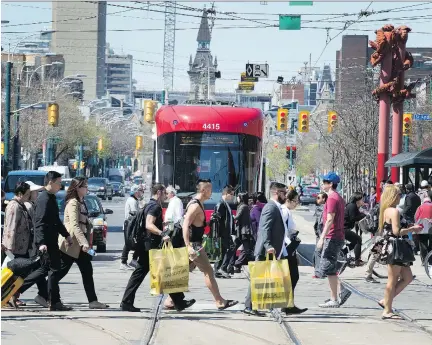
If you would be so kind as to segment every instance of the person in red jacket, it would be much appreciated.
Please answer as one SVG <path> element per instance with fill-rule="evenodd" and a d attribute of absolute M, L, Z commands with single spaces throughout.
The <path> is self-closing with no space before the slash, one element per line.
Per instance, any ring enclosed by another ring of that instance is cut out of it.
<path fill-rule="evenodd" d="M 423 225 L 423 230 L 417 235 L 419 240 L 420 252 L 421 261 L 423 262 L 428 252 L 432 250 L 432 190 L 427 191 L 427 197 L 425 197 L 421 206 L 417 210 L 415 214 L 415 223 Z"/>

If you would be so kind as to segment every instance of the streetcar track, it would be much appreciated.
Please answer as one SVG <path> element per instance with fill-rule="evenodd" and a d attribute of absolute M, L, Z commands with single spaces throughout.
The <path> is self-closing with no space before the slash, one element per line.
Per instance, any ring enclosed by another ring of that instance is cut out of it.
<path fill-rule="evenodd" d="M 157 298 L 155 307 L 153 308 L 151 317 L 150 326 L 142 338 L 140 344 L 143 345 L 148 345 L 152 343 L 156 338 L 157 332 L 156 332 L 160 319 L 160 315 L 162 311 L 162 304 L 164 297 L 162 293 L 158 298 Z"/>
<path fill-rule="evenodd" d="M 297 336 L 292 328 L 287 321 L 285 321 L 280 311 L 274 308 L 270 310 L 270 312 L 274 321 L 278 323 L 285 335 L 294 345 L 300 345 L 302 344 L 300 340 Z M 250 276 L 244 269 L 242 270 L 249 282 L 250 280 Z"/>
<path fill-rule="evenodd" d="M 110 330 L 98 325 L 96 325 L 79 320 L 79 316 L 74 316 L 55 314 L 49 314 L 39 310 L 36 310 L 20 308 L 20 310 L 36 314 L 46 316 L 44 317 L 55 319 L 55 318 L 64 320 L 68 320 L 90 328 L 100 332 L 108 335 L 117 340 L 122 344 L 126 344 L 130 345 L 131 343 L 130 341 L 119 334 L 111 331 Z M 2 321 L 20 321 L 20 318 L 25 318 L 25 316 L 21 316 L 13 318 L 2 316 Z"/>
<path fill-rule="evenodd" d="M 402 310 L 401 309 L 393 308 L 394 311 L 401 316 L 402 319 L 409 322 L 413 325 L 419 330 L 424 332 L 430 336 L 432 336 L 432 331 L 427 329 L 427 328 L 417 322 L 416 319 L 413 319 Z M 344 280 L 339 277 L 342 284 L 344 286 L 349 290 L 359 296 L 368 300 L 373 301 L 378 304 L 380 300 L 375 297 L 363 292 L 351 284 Z M 309 266 L 313 267 L 312 262 L 304 256 L 298 252 L 297 252 L 300 257 L 304 260 L 309 263 Z M 388 321 L 392 322 L 392 320 L 382 320 L 384 321 Z"/>

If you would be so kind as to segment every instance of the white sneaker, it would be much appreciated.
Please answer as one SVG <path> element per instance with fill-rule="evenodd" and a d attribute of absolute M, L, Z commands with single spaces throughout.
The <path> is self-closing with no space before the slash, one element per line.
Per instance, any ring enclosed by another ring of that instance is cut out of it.
<path fill-rule="evenodd" d="M 134 267 L 132 267 L 127 264 L 121 263 L 120 265 L 120 269 L 123 270 L 134 270 Z"/>
<path fill-rule="evenodd" d="M 135 268 L 136 268 L 137 264 L 137 260 L 131 260 L 131 263 L 130 261 L 129 266 L 131 266 Z"/>
<path fill-rule="evenodd" d="M 319 307 L 324 308 L 338 308 L 340 307 L 340 303 L 338 301 L 328 300 L 324 303 L 323 304 L 319 304 Z"/>

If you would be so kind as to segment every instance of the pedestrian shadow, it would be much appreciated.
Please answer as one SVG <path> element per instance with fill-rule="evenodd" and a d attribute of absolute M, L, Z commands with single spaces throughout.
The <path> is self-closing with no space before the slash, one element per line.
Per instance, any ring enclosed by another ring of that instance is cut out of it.
<path fill-rule="evenodd" d="M 119 257 L 116 255 L 96 255 L 98 256 L 94 256 L 92 259 L 93 262 L 109 262 L 116 261 Z"/>

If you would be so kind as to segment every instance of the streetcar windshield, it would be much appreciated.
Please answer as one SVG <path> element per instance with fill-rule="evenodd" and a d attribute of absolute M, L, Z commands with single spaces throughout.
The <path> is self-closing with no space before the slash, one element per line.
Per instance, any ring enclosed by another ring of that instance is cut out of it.
<path fill-rule="evenodd" d="M 221 198 L 222 189 L 228 184 L 236 188 L 237 192 L 244 191 L 255 191 L 258 185 L 260 160 L 260 139 L 250 135 L 240 134 L 205 132 L 177 132 L 162 135 L 158 139 L 158 168 L 159 182 L 165 185 L 173 185 L 178 189 L 178 196 L 188 196 L 195 192 L 196 183 L 198 179 L 211 179 L 213 187 L 212 200 L 217 201 Z"/>

